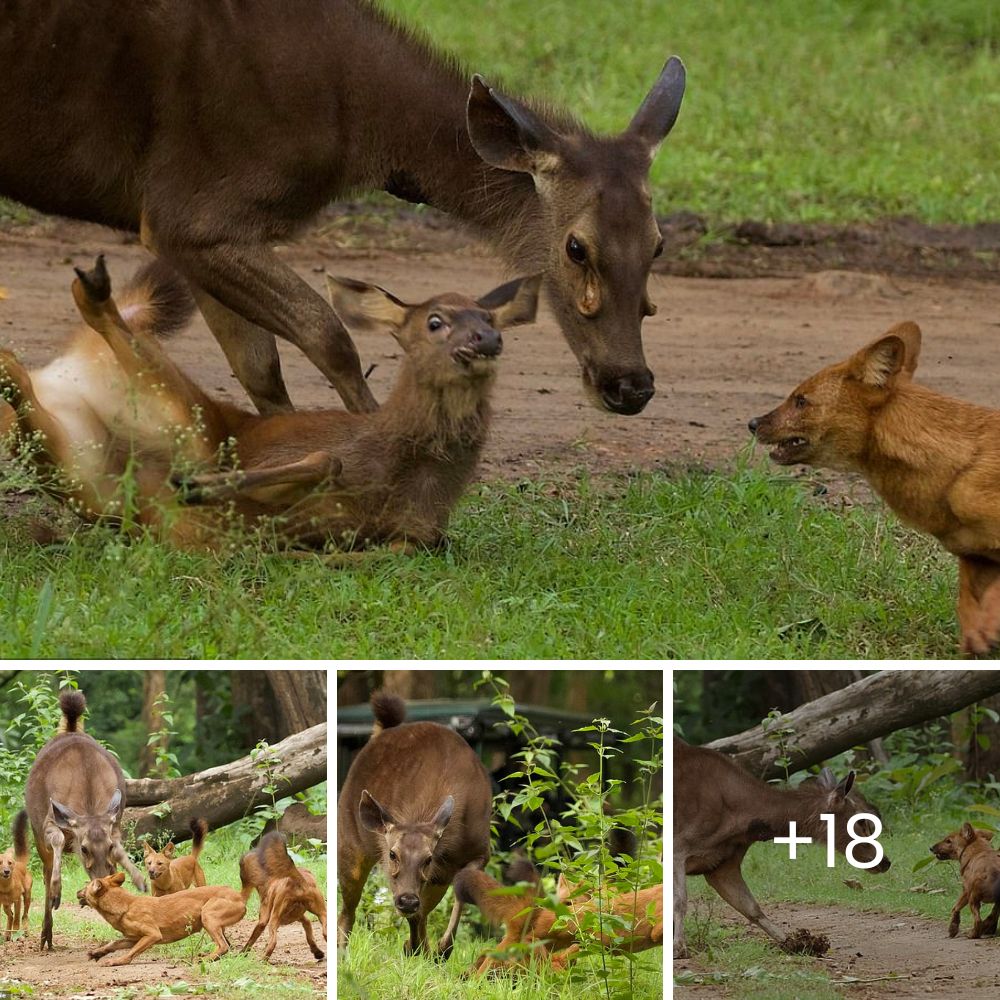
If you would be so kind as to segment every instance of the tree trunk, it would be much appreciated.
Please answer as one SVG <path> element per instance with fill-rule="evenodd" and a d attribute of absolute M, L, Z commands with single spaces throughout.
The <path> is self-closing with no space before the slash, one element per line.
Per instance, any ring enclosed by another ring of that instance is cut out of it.
<path fill-rule="evenodd" d="M 972 713 L 965 713 L 965 732 L 959 734 L 960 738 L 964 736 L 968 741 L 965 763 L 967 776 L 970 780 L 979 781 L 985 780 L 991 775 L 1000 775 L 1000 721 L 994 722 L 989 716 L 982 714 L 976 719 L 974 727 Z M 979 707 L 990 709 L 1000 714 L 1000 695 L 983 700 Z M 956 740 L 956 744 L 960 744 L 960 740 Z"/>
<path fill-rule="evenodd" d="M 780 717 L 777 724 L 794 732 L 785 749 L 790 760 L 789 773 L 800 770 L 857 745 L 906 727 L 954 712 L 970 704 L 1000 692 L 1000 670 L 972 669 L 968 670 L 883 671 L 806 704 Z M 731 755 L 750 772 L 768 778 L 780 776 L 785 771 L 774 764 L 781 751 L 759 726 L 742 733 L 708 743 L 709 747 Z"/>
<path fill-rule="evenodd" d="M 437 693 L 436 680 L 436 672 L 428 670 L 385 670 L 383 676 L 382 689 L 391 693 L 396 694 L 406 700 L 420 700 L 433 699 Z"/>
<path fill-rule="evenodd" d="M 143 674 L 143 697 L 142 720 L 147 736 L 147 743 L 141 748 L 139 760 L 139 772 L 141 776 L 162 777 L 162 769 L 157 769 L 156 758 L 157 750 L 165 751 L 169 744 L 169 735 L 165 733 L 161 734 L 151 743 L 148 739 L 163 727 L 161 697 L 166 691 L 166 672 L 162 670 L 145 670 Z"/>
<path fill-rule="evenodd" d="M 238 730 L 241 735 L 243 747 L 250 749 L 262 738 L 272 744 L 279 742 L 287 733 L 282 733 L 279 719 L 275 707 L 272 690 L 266 671 L 234 670 L 229 673 L 233 707 L 239 718 Z"/>
<path fill-rule="evenodd" d="M 567 709 L 574 712 L 586 712 L 588 705 L 588 684 L 592 673 L 588 671 L 575 671 L 567 678 L 568 684 L 566 703 Z M 537 702 L 542 705 L 547 702 Z"/>
<path fill-rule="evenodd" d="M 277 762 L 269 772 L 257 765 L 250 756 L 188 776 L 172 779 L 127 779 L 125 783 L 127 807 L 123 822 L 134 825 L 136 838 L 152 835 L 169 835 L 175 842 L 190 838 L 189 824 L 193 818 L 203 817 L 213 829 L 229 824 L 251 813 L 258 806 L 272 800 L 264 789 L 270 782 L 278 786 L 274 798 L 282 798 L 307 789 L 326 780 L 327 775 L 326 722 L 286 738 L 270 748 Z M 165 802 L 171 808 L 162 819 L 153 814 L 153 808 Z"/>
<path fill-rule="evenodd" d="M 267 677 L 277 703 L 282 738 L 326 721 L 327 717 L 327 672 L 323 670 L 286 670 L 282 671 L 267 671 Z"/>

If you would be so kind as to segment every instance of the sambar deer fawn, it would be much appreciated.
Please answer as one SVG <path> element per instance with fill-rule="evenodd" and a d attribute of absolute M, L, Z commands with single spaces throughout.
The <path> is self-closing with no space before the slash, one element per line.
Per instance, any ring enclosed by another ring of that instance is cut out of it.
<path fill-rule="evenodd" d="M 78 270 L 72 293 L 89 329 L 79 331 L 65 356 L 39 373 L 30 373 L 11 355 L 0 352 L 0 375 L 5 374 L 20 430 L 43 437 L 42 460 L 59 467 L 73 483 L 67 490 L 92 517 L 123 516 L 122 474 L 129 469 L 135 475 L 135 518 L 182 547 L 214 546 L 234 515 L 247 524 L 268 519 L 281 543 L 317 549 L 332 543 L 346 550 L 380 542 L 402 550 L 441 543 L 451 512 L 472 477 L 488 432 L 491 390 L 502 345 L 501 329 L 535 319 L 540 277 L 514 280 L 478 300 L 446 293 L 412 306 L 374 285 L 327 277 L 333 307 L 349 327 L 388 329 L 406 352 L 396 385 L 384 406 L 368 415 L 328 409 L 262 416 L 208 396 L 172 362 L 156 336 L 157 300 L 180 302 L 182 291 L 162 266 L 145 269 L 128 288 L 128 308 L 117 308 L 103 257 L 90 273 Z M 71 370 L 73 379 L 52 375 Z"/>
<path fill-rule="evenodd" d="M 182 272 L 241 383 L 261 413 L 291 410 L 274 336 L 293 342 L 325 374 L 352 412 L 377 408 L 350 336 L 326 303 L 273 251 L 335 199 L 379 189 L 411 202 L 427 203 L 475 229 L 494 244 L 516 274 L 542 272 L 554 316 L 579 363 L 585 385 L 603 408 L 628 415 L 641 411 L 655 391 L 641 341 L 641 322 L 654 311 L 645 290 L 651 265 L 663 246 L 653 210 L 649 171 L 658 149 L 675 124 L 685 90 L 685 70 L 679 59 L 669 58 L 624 132 L 598 137 L 568 113 L 497 91 L 369 0 L 316 0 L 292 4 L 268 0 L 241 4 L 47 0 L 6 0 L 0 37 L 4 98 L 0 103 L 0 195 L 47 212 L 143 233 L 143 241 Z"/>

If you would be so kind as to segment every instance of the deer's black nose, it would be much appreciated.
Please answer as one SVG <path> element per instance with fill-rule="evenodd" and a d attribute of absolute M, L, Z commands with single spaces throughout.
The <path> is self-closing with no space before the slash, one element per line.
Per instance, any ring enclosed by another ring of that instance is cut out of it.
<path fill-rule="evenodd" d="M 491 327 L 484 326 L 475 330 L 470 337 L 470 344 L 480 356 L 494 357 L 500 354 L 502 347 L 502 338 L 500 333 Z"/>
<path fill-rule="evenodd" d="M 760 418 L 755 417 L 750 420 L 748 424 L 749 431 L 753 434 L 755 434 L 760 422 Z"/>
<path fill-rule="evenodd" d="M 420 903 L 419 898 L 416 894 L 406 893 L 396 897 L 395 902 L 396 907 L 402 914 L 411 914 L 416 912 L 419 908 Z"/>

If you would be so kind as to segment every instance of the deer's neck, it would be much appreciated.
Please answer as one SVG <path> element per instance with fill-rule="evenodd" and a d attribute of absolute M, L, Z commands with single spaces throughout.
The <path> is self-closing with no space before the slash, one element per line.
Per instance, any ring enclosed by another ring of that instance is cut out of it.
<path fill-rule="evenodd" d="M 788 789 L 760 782 L 759 788 L 756 783 L 753 790 L 756 803 L 753 808 L 754 817 L 761 825 L 762 836 L 757 839 L 771 839 L 778 835 L 787 836 L 789 821 L 795 821 L 798 835 L 804 834 L 815 838 L 825 836 L 825 827 L 820 818 L 820 800 L 809 787 L 805 788 Z"/>
<path fill-rule="evenodd" d="M 393 391 L 375 416 L 386 439 L 397 441 L 412 457 L 456 463 L 464 461 L 475 462 L 486 439 L 490 415 L 489 398 L 493 375 L 473 380 L 464 380 L 456 384 L 438 385 L 420 378 L 412 365 L 405 363 Z"/>
<path fill-rule="evenodd" d="M 368 109 L 375 115 L 359 127 L 367 128 L 372 142 L 370 184 L 406 200 L 426 203 L 473 226 L 512 263 L 522 267 L 542 263 L 532 234 L 539 229 L 539 215 L 545 211 L 530 174 L 499 169 L 485 163 L 473 149 L 466 123 L 466 109 L 472 75 L 401 28 L 382 22 L 377 33 L 379 45 L 364 54 L 366 84 L 383 97 Z"/>

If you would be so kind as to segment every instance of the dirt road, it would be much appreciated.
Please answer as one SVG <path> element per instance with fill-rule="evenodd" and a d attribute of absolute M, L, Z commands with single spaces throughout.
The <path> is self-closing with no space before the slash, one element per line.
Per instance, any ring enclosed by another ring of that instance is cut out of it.
<path fill-rule="evenodd" d="M 494 430 L 483 471 L 484 478 L 534 476 L 578 466 L 595 471 L 644 469 L 689 462 L 723 463 L 747 444 L 746 421 L 772 407 L 802 378 L 824 363 L 838 359 L 901 319 L 917 319 L 926 335 L 919 378 L 941 390 L 1000 408 L 1000 284 L 966 278 L 889 278 L 863 273 L 828 271 L 788 278 L 720 279 L 653 275 L 649 290 L 660 311 L 644 325 L 648 359 L 656 375 L 657 394 L 641 416 L 619 418 L 595 409 L 584 399 L 576 363 L 548 313 L 537 325 L 508 333 L 498 390 Z M 406 223 L 359 227 L 348 217 L 336 217 L 281 251 L 290 264 L 319 289 L 324 270 L 379 282 L 404 298 L 417 299 L 445 289 L 483 293 L 505 277 L 488 251 L 452 229 Z M 104 228 L 47 221 L 0 232 L 0 340 L 34 366 L 49 359 L 77 318 L 70 295 L 71 264 L 90 265 L 96 252 L 107 252 L 113 279 L 121 282 L 145 256 L 138 244 Z M 216 344 L 200 321 L 170 344 L 171 353 L 207 387 L 235 399 L 243 397 Z M 295 349 L 285 344 L 281 353 L 291 395 L 299 408 L 340 404 L 321 376 Z M 356 338 L 364 365 L 378 364 L 371 378 L 376 395 L 383 399 L 397 369 L 398 349 L 388 336 L 369 335 Z"/>
<path fill-rule="evenodd" d="M 945 923 L 907 914 L 869 913 L 835 906 L 768 905 L 768 915 L 783 927 L 790 929 L 804 928 L 826 935 L 831 941 L 830 953 L 812 963 L 816 971 L 848 988 L 843 995 L 854 1000 L 928 1000 L 976 1000 L 995 995 L 1000 987 L 1000 941 L 991 937 L 973 941 L 963 936 L 949 940 Z M 721 985 L 677 985 L 673 988 L 676 1000 L 723 1000 L 733 995 Z M 673 963 L 674 976 L 685 969 L 699 974 L 711 972 L 711 961 L 697 958 Z M 761 981 L 761 1000 L 768 996 L 767 982 Z M 761 934 L 742 921 L 747 934 Z"/>

